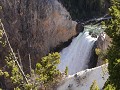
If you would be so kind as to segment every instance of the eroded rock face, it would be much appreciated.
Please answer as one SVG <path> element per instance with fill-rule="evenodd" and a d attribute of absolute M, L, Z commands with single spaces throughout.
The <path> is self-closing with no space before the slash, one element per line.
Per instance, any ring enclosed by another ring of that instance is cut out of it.
<path fill-rule="evenodd" d="M 95 50 L 97 47 L 97 45 L 96 40 L 92 48 L 91 53 L 90 60 L 88 64 L 88 68 L 90 68 L 88 69 L 96 67 L 97 62 L 98 58 L 98 54 L 97 56 Z"/>
<path fill-rule="evenodd" d="M 1 12 L 0 13 L 0 19 L 1 17 L 3 24 L 4 22 L 5 29 L 9 37 L 10 42 L 15 52 L 18 50 L 19 50 L 21 58 L 22 58 L 24 66 L 28 66 L 25 64 L 28 63 L 28 54 L 30 54 L 32 60 L 32 64 L 35 65 L 36 62 L 42 57 L 49 53 L 51 49 L 52 49 L 61 43 L 66 41 L 73 36 L 76 35 L 75 26 L 76 26 L 76 22 L 73 22 L 70 17 L 69 13 L 65 10 L 57 0 L 0 0 L 0 4 L 3 8 Z"/>
<path fill-rule="evenodd" d="M 97 43 L 97 48 L 98 48 L 102 51 L 103 55 L 105 54 L 107 50 L 110 45 L 111 39 L 106 33 L 102 33 L 98 38 Z M 97 66 L 99 66 L 105 63 L 104 60 L 103 61 L 100 55 L 98 58 Z"/>

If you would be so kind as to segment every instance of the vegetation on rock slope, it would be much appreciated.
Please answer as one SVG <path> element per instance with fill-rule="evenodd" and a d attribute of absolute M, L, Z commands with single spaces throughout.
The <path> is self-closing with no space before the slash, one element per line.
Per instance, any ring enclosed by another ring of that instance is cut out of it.
<path fill-rule="evenodd" d="M 30 74 L 27 74 L 27 76 L 24 72 L 21 64 L 19 64 L 21 57 L 17 58 L 15 53 L 14 53 L 8 40 L 8 39 L 5 29 L 4 31 L 4 27 L 1 21 L 0 22 L 0 46 L 4 47 L 2 48 L 8 47 L 9 49 L 9 54 L 5 56 L 5 64 L 0 69 L 0 79 L 2 78 L 4 79 L 0 80 L 0 88 L 5 89 L 23 90 L 50 90 L 56 87 L 62 76 L 62 75 L 58 69 L 57 70 L 57 66 L 60 62 L 60 57 L 59 53 L 56 52 L 48 55 L 48 56 L 43 57 L 40 62 L 36 64 L 36 68 L 34 69 L 32 69 L 31 64 L 31 60 L 29 57 Z M 3 39 L 4 41 L 3 37 L 5 38 L 6 44 L 4 44 Z"/>
<path fill-rule="evenodd" d="M 100 90 L 98 86 L 96 81 L 93 81 L 92 86 L 91 84 L 90 90 Z"/>
<path fill-rule="evenodd" d="M 110 75 L 108 80 L 106 84 L 108 86 L 105 88 L 112 88 L 110 89 L 104 89 L 107 90 L 120 90 L 120 2 L 116 0 L 111 0 L 112 5 L 110 9 L 109 10 L 110 14 L 112 17 L 113 18 L 105 22 L 105 24 L 107 27 L 105 31 L 106 31 L 106 32 L 110 37 L 111 39 L 112 37 L 111 47 L 109 47 L 107 55 L 108 63 L 109 63 L 108 65 L 109 75 Z"/>
<path fill-rule="evenodd" d="M 29 69 L 28 60 L 30 53 L 31 57 L 32 67 L 36 68 L 35 67 L 35 65 L 38 61 L 39 60 L 40 61 L 42 57 L 48 55 L 49 52 L 54 51 L 55 48 L 68 40 L 77 34 L 76 29 L 75 31 L 76 22 L 73 22 L 70 18 L 70 16 L 68 12 L 62 6 L 57 0 L 0 0 L 0 5 L 1 5 L 3 9 L 0 12 L 0 17 L 4 25 L 9 38 L 9 40 L 13 49 L 16 54 L 18 49 L 21 57 L 21 59 L 23 63 L 23 69 L 24 69 L 28 68 L 28 70 L 26 70 L 26 73 Z M 5 59 L 1 58 L 3 53 L 0 52 L 0 59 L 3 60 Z M 1 62 L 0 64 L 1 66 Z"/>

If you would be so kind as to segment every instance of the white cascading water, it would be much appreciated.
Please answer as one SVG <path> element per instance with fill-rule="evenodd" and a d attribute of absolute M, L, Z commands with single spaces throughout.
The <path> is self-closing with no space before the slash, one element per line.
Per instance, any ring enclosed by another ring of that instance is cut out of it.
<path fill-rule="evenodd" d="M 90 36 L 92 35 L 89 35 L 89 32 L 87 32 L 91 30 L 91 29 L 95 29 L 95 28 L 91 27 L 93 28 L 89 28 L 89 30 L 88 29 L 88 28 L 84 30 L 84 32 L 79 34 L 76 38 L 73 39 L 71 44 L 60 52 L 61 58 L 60 57 L 61 61 L 59 65 L 58 64 L 58 69 L 62 72 L 64 72 L 67 65 L 68 69 L 68 74 L 70 75 L 75 74 L 75 73 L 88 68 L 88 65 L 91 54 L 91 50 L 94 44 L 94 42 L 98 39 Z M 101 28 L 97 28 L 96 29 L 100 29 Z"/>

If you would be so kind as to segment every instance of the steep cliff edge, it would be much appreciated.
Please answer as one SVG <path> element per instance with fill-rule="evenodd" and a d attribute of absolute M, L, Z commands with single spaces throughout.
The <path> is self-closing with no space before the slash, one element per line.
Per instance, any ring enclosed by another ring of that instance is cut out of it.
<path fill-rule="evenodd" d="M 7 0 L 0 0 L 0 4 L 2 7 L 3 8 L 1 12 L 0 13 L 0 19 L 1 17 L 3 24 L 4 22 L 5 29 L 9 37 L 10 42 L 15 53 L 18 49 L 20 51 L 20 55 L 24 63 L 23 63 L 27 68 L 28 58 L 28 54 L 30 54 L 32 60 L 32 64 L 35 65 L 36 62 L 42 57 L 49 53 L 51 49 L 55 48 L 55 47 L 61 43 L 66 41 L 72 37 L 73 36 L 77 34 L 75 29 L 76 25 L 76 22 L 72 21 L 69 14 L 61 5 L 57 0 L 11 0 L 13 1 Z"/>

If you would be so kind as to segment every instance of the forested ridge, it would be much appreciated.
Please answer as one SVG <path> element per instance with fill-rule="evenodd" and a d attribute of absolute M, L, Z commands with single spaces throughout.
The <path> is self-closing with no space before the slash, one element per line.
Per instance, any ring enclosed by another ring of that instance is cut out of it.
<path fill-rule="evenodd" d="M 107 56 L 109 57 L 107 57 L 108 61 L 108 67 L 109 73 L 110 75 L 108 80 L 106 84 L 107 85 L 106 89 L 107 88 L 106 90 L 109 90 L 111 87 L 111 90 L 119 90 L 120 88 L 120 81 L 119 83 L 120 77 L 120 2 L 115 0 L 113 0 L 111 1 L 112 5 L 110 9 L 109 8 L 109 13 L 112 17 L 112 19 L 109 19 L 111 20 L 105 22 L 106 27 L 107 25 L 106 32 L 110 37 L 111 39 L 112 37 L 112 41 L 111 43 L 112 45 L 108 50 Z"/>
<path fill-rule="evenodd" d="M 108 8 L 110 7 L 110 0 L 91 0 L 93 1 L 89 0 L 66 0 L 68 1 L 62 0 L 60 0 L 58 1 L 62 3 L 65 8 L 66 6 L 66 8 L 69 12 L 73 20 L 81 20 L 79 21 L 84 20 L 86 20 L 94 18 L 97 18 L 104 15 L 108 12 Z"/>

